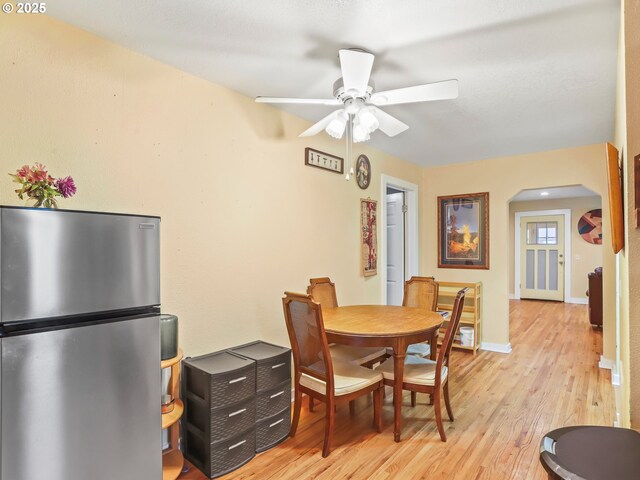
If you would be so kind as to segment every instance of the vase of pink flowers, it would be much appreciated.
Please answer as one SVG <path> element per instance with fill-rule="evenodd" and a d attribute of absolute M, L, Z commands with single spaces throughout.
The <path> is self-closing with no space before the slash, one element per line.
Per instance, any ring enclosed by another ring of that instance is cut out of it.
<path fill-rule="evenodd" d="M 20 184 L 21 188 L 15 190 L 21 200 L 27 199 L 35 201 L 33 207 L 58 208 L 56 197 L 70 198 L 76 193 L 76 184 L 71 176 L 55 178 L 49 174 L 45 166 L 37 162 L 34 166 L 25 165 L 17 170 L 15 174 L 10 174 L 16 183 Z"/>

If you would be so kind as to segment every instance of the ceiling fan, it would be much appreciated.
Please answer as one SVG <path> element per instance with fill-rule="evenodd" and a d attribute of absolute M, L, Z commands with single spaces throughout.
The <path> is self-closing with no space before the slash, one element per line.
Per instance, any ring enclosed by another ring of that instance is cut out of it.
<path fill-rule="evenodd" d="M 342 107 L 328 115 L 305 131 L 300 136 L 313 136 L 323 130 L 336 139 L 341 139 L 346 129 L 348 137 L 352 137 L 353 142 L 362 142 L 368 140 L 371 133 L 378 129 L 390 137 L 396 136 L 410 127 L 377 107 L 391 105 L 458 98 L 458 81 L 454 79 L 433 83 L 379 92 L 375 92 L 375 85 L 370 76 L 375 55 L 359 49 L 340 49 L 339 54 L 342 76 L 334 84 L 333 92 L 334 98 L 326 99 L 312 99 L 257 96 L 255 101 L 260 103 L 283 104 L 310 104 Z"/>

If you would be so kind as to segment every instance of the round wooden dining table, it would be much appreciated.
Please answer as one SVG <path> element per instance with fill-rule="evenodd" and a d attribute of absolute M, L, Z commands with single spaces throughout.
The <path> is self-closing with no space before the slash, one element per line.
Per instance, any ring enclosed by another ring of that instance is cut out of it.
<path fill-rule="evenodd" d="M 396 381 L 403 378 L 405 357 L 408 345 L 430 340 L 432 344 L 432 358 L 435 358 L 435 345 L 439 328 L 443 322 L 443 318 L 439 313 L 420 308 L 395 306 L 375 305 L 356 305 L 322 309 L 325 330 L 328 342 L 355 346 L 378 347 L 393 347 L 394 377 L 394 440 L 399 443 L 401 436 L 401 416 L 403 381 Z"/>

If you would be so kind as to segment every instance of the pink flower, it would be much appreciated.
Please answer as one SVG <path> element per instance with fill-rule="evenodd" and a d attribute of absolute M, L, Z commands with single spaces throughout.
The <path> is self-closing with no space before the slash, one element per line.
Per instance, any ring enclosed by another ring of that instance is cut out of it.
<path fill-rule="evenodd" d="M 45 182 L 48 177 L 48 173 L 45 166 L 39 163 L 37 163 L 34 168 L 30 171 L 28 175 L 27 180 L 32 183 Z"/>
<path fill-rule="evenodd" d="M 27 177 L 31 171 L 30 167 L 28 165 L 24 165 L 24 166 L 17 170 L 17 175 L 18 177 L 23 179 Z"/>
<path fill-rule="evenodd" d="M 64 198 L 69 198 L 75 194 L 77 190 L 73 179 L 70 175 L 66 177 L 57 179 L 54 184 L 54 186 L 60 193 Z"/>

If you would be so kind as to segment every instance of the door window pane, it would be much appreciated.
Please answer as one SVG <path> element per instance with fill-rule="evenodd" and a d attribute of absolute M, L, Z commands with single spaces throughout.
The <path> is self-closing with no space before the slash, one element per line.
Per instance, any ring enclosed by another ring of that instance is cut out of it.
<path fill-rule="evenodd" d="M 558 250 L 549 250 L 549 290 L 558 291 Z"/>
<path fill-rule="evenodd" d="M 546 267 L 547 263 L 546 258 L 546 250 L 538 250 L 537 265 L 537 289 L 542 290 L 546 290 L 546 279 L 547 271 Z"/>
<path fill-rule="evenodd" d="M 557 237 L 557 222 L 527 222 L 527 245 L 557 245 L 558 240 Z"/>
<path fill-rule="evenodd" d="M 534 266 L 535 250 L 530 250 L 530 249 L 526 251 L 526 280 L 525 284 L 527 289 L 533 289 L 534 285 L 535 271 Z"/>

